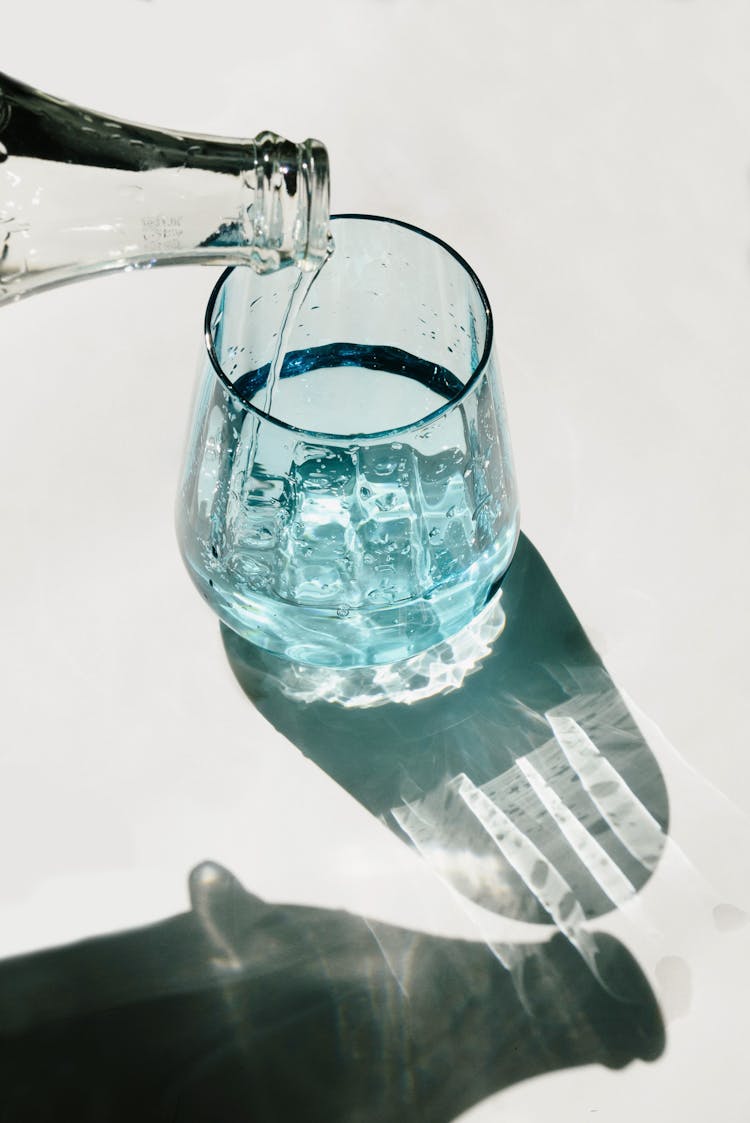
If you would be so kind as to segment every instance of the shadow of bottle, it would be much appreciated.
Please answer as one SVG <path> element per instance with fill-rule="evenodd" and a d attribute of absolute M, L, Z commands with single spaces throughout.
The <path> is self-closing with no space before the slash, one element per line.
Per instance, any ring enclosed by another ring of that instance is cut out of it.
<path fill-rule="evenodd" d="M 668 826 L 667 794 L 654 758 L 560 591 L 531 544 L 523 538 L 503 591 L 506 628 L 485 661 L 454 691 L 408 704 L 383 700 L 373 709 L 294 699 L 282 663 L 223 633 L 234 672 L 259 709 L 327 773 L 411 844 L 466 896 L 503 915 L 554 924 L 561 930 L 541 943 L 496 945 L 433 936 L 330 910 L 267 903 L 247 893 L 227 870 L 206 862 L 190 875 L 191 911 L 156 925 L 0 962 L 0 1121 L 11 1123 L 108 1123 L 261 1123 L 299 1119 L 347 1123 L 446 1123 L 491 1094 L 536 1075 L 595 1062 L 619 1069 L 635 1058 L 655 1060 L 664 1048 L 664 1029 L 654 994 L 633 957 L 616 939 L 580 925 L 635 893 L 656 866 Z"/>
<path fill-rule="evenodd" d="M 251 895 L 224 868 L 205 862 L 190 875 L 191 911 L 152 926 L 8 960 L 0 965 L 0 1120 L 16 1123 L 134 1123 L 262 1123 L 291 1120 L 351 1123 L 446 1123 L 492 1093 L 535 1075 L 594 1062 L 617 1068 L 636 1058 L 655 1059 L 664 1047 L 663 1025 L 652 993 L 636 962 L 616 939 L 597 935 L 595 973 L 563 935 L 525 949 L 518 971 L 509 972 L 496 952 L 485 944 L 431 936 L 324 909 L 269 904 Z"/>
<path fill-rule="evenodd" d="M 279 731 L 386 825 L 419 850 L 439 874 L 470 899 L 488 909 L 516 919 L 557 924 L 600 915 L 620 905 L 641 888 L 655 869 L 665 842 L 668 823 L 668 796 L 658 765 L 620 695 L 543 559 L 523 534 L 503 583 L 501 602 L 506 624 L 487 657 L 455 690 L 408 703 L 380 698 L 373 708 L 332 703 L 325 689 L 299 691 L 299 673 L 325 687 L 325 670 L 300 668 L 290 680 L 290 664 L 253 646 L 222 626 L 222 635 L 229 663 L 246 696 Z"/>

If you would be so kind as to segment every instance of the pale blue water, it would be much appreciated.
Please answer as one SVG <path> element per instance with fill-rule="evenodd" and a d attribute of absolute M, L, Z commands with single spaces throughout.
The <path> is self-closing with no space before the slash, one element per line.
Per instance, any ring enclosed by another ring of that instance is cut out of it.
<path fill-rule="evenodd" d="M 512 556 L 517 532 L 516 510 L 501 510 L 502 499 L 484 477 L 491 456 L 484 461 L 467 451 L 470 441 L 456 441 L 456 447 L 435 448 L 428 432 L 360 444 L 344 438 L 322 442 L 258 420 L 249 411 L 229 424 L 217 405 L 210 413 L 197 484 L 197 500 L 211 527 L 208 535 L 181 535 L 192 576 L 219 615 L 234 629 L 255 642 L 302 661 L 349 664 L 397 661 L 453 634 L 469 621 L 486 601 Z M 397 349 L 343 343 L 287 353 L 274 394 L 274 415 L 314 430 L 316 403 L 329 424 L 333 414 L 340 433 L 389 426 L 389 408 L 402 413 L 407 396 L 417 417 L 427 415 L 457 393 L 462 384 L 449 371 Z M 269 371 L 267 367 L 243 375 L 233 384 L 236 395 L 264 406 Z"/>

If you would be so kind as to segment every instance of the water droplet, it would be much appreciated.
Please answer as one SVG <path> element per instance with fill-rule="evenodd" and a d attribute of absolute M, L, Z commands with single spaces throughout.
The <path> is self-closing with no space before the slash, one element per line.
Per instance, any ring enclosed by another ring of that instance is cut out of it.
<path fill-rule="evenodd" d="M 342 619 L 347 617 L 350 611 L 349 607 L 345 605 L 341 605 L 337 610 L 337 616 Z"/>
<path fill-rule="evenodd" d="M 0 163 L 4 162 L 8 156 L 8 151 L 5 145 L 0 141 Z"/>
<path fill-rule="evenodd" d="M 446 516 L 447 518 L 451 518 L 455 516 L 456 510 L 455 506 L 451 506 L 446 512 Z"/>
<path fill-rule="evenodd" d="M 367 499 L 371 497 L 372 493 L 370 489 L 363 485 L 360 489 L 360 494 L 363 499 Z"/>

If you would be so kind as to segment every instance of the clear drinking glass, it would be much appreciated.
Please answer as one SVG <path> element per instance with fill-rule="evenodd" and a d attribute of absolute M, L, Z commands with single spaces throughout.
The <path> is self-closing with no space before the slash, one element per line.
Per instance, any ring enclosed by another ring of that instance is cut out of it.
<path fill-rule="evenodd" d="M 226 625 L 257 645 L 301 663 L 344 666 L 390 663 L 413 655 L 461 630 L 493 596 L 513 555 L 520 525 L 516 488 L 501 388 L 493 348 L 492 315 L 483 287 L 467 263 L 444 242 L 406 223 L 371 216 L 343 215 L 331 220 L 336 250 L 316 277 L 300 310 L 298 303 L 287 316 L 284 361 L 270 397 L 269 376 L 282 324 L 300 276 L 295 269 L 262 276 L 243 268 L 226 270 L 211 295 L 206 314 L 206 344 L 178 504 L 178 538 L 191 578 Z"/>

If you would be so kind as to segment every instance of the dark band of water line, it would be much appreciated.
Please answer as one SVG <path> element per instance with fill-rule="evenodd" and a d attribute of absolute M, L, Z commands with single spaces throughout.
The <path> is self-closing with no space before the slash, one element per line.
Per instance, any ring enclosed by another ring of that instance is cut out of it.
<path fill-rule="evenodd" d="M 280 378 L 290 378 L 320 369 L 350 367 L 396 374 L 417 382 L 447 401 L 457 396 L 464 388 L 464 383 L 448 369 L 393 346 L 384 345 L 378 346 L 339 342 L 322 346 L 287 352 L 280 374 Z M 233 384 L 233 390 L 245 403 L 250 404 L 255 395 L 265 386 L 269 376 L 271 364 L 267 363 L 238 377 Z"/>

